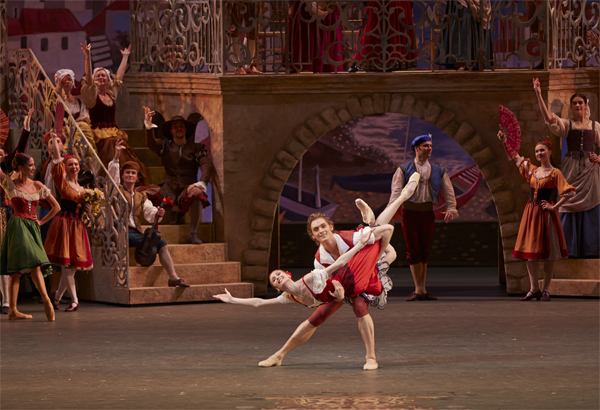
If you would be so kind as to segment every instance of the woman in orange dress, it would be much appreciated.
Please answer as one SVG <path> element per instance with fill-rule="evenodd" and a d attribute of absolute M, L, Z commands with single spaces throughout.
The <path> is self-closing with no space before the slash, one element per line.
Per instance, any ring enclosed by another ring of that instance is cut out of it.
<path fill-rule="evenodd" d="M 54 144 L 55 153 L 54 157 L 60 159 L 54 160 L 51 171 L 55 186 L 61 197 L 61 211 L 52 221 L 45 240 L 44 248 L 51 263 L 62 267 L 62 274 L 57 291 L 51 293 L 50 297 L 55 310 L 59 310 L 59 303 L 67 287 L 71 296 L 72 303 L 64 310 L 68 312 L 77 311 L 79 306 L 74 277 L 77 270 L 91 270 L 93 266 L 89 242 L 85 225 L 82 220 L 82 209 L 79 205 L 79 197 L 84 191 L 77 181 L 78 172 L 80 168 L 78 158 L 68 155 L 64 159 L 60 158 L 56 140 Z M 85 204 L 83 211 L 91 212 L 91 204 Z M 51 138 L 58 138 L 56 133 Z"/>
<path fill-rule="evenodd" d="M 558 209 L 561 205 L 575 195 L 575 188 L 568 184 L 561 171 L 551 166 L 551 145 L 548 140 L 537 142 L 535 149 L 536 160 L 542 162 L 540 167 L 533 165 L 530 160 L 517 155 L 514 158 L 517 162 L 521 174 L 530 185 L 531 189 L 531 196 L 525 208 L 513 254 L 514 258 L 526 259 L 531 285 L 530 290 L 522 300 L 541 299 L 548 302 L 551 298 L 548 291 L 553 273 L 554 261 L 569 257 L 566 244 Z M 543 290 L 539 289 L 538 272 L 538 261 L 544 262 L 543 283 Z M 561 199 L 555 203 L 556 191 L 561 195 Z"/>

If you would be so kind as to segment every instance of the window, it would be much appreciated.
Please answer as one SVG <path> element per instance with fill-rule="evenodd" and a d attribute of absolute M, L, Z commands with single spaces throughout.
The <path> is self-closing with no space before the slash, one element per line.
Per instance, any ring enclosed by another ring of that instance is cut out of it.
<path fill-rule="evenodd" d="M 48 38 L 42 38 L 41 41 L 41 51 L 47 51 L 48 49 Z"/>
<path fill-rule="evenodd" d="M 68 42 L 68 38 L 67 36 L 63 36 L 61 39 L 61 46 L 62 50 L 68 50 L 69 43 Z"/>
<path fill-rule="evenodd" d="M 23 49 L 27 48 L 27 38 L 26 36 L 22 36 L 21 39 L 21 48 Z"/>

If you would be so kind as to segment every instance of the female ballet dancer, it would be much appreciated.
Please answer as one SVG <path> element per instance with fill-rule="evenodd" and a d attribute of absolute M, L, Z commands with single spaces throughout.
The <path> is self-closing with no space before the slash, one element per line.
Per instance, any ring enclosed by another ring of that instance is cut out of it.
<path fill-rule="evenodd" d="M 35 165 L 32 157 L 23 153 L 19 153 L 13 158 L 12 168 L 17 171 L 15 179 L 10 177 L 0 170 L 0 184 L 13 205 L 14 213 L 7 225 L 4 240 L 2 244 L 2 255 L 7 257 L 1 258 L 0 275 L 10 275 L 9 284 L 9 320 L 15 320 L 32 319 L 31 315 L 21 313 L 17 309 L 17 300 L 21 274 L 29 272 L 33 281 L 41 296 L 48 321 L 55 321 L 53 306 L 47 294 L 43 277 L 52 273 L 51 265 L 44 250 L 39 227 L 49 220 L 60 211 L 60 206 L 48 189 L 41 182 L 30 179 L 35 170 Z M 46 199 L 51 206 L 51 211 L 40 220 L 37 219 L 36 210 L 39 201 Z"/>
<path fill-rule="evenodd" d="M 51 293 L 52 304 L 55 310 L 59 310 L 59 303 L 67 287 L 71 296 L 71 305 L 64 310 L 68 312 L 77 311 L 79 306 L 74 276 L 77 270 L 89 270 L 93 268 L 92 259 L 88 237 L 85 225 L 82 220 L 83 210 L 87 213 L 91 212 L 91 205 L 87 202 L 82 209 L 78 206 L 80 202 L 79 197 L 84 192 L 84 188 L 80 186 L 77 179 L 80 168 L 80 162 L 78 158 L 70 155 L 61 158 L 58 146 L 58 134 L 52 132 L 54 155 L 53 165 L 51 171 L 52 177 L 56 188 L 60 194 L 61 200 L 61 211 L 52 221 L 48 230 L 44 247 L 51 264 L 62 266 L 62 274 L 57 291 Z"/>
<path fill-rule="evenodd" d="M 534 298 L 538 300 L 551 301 L 548 291 L 553 273 L 554 261 L 568 257 L 567 247 L 558 213 L 558 208 L 575 195 L 575 188 L 568 184 L 561 171 L 551 166 L 551 145 L 548 140 L 537 142 L 535 149 L 535 155 L 537 160 L 541 162 L 541 167 L 534 166 L 530 160 L 517 155 L 513 158 L 517 163 L 521 174 L 531 186 L 531 197 L 525 208 L 513 254 L 514 258 L 525 259 L 530 279 L 530 290 L 525 297 L 519 300 L 526 301 Z M 538 261 L 544 261 L 543 292 L 539 290 L 538 267 Z M 556 190 L 561 195 L 561 199 L 556 203 L 552 203 L 552 195 Z"/>
<path fill-rule="evenodd" d="M 361 238 L 353 248 L 338 257 L 337 261 L 325 269 L 317 269 L 296 282 L 292 281 L 288 273 L 278 270 L 272 272 L 269 279 L 274 288 L 285 291 L 281 296 L 275 299 L 246 298 L 234 298 L 227 290 L 225 294 L 215 295 L 214 297 L 224 302 L 248 305 L 257 307 L 282 303 L 296 302 L 309 306 L 317 306 L 325 301 L 310 318 L 302 323 L 282 348 L 268 359 L 259 363 L 261 367 L 279 366 L 286 355 L 292 350 L 307 341 L 315 331 L 317 327 L 340 307 L 345 294 L 351 298 L 354 311 L 359 320 L 359 327 L 365 343 L 367 362 L 362 369 L 373 370 L 378 368 L 374 348 L 374 324 L 367 310 L 368 302 L 362 297 L 357 297 L 361 292 L 378 296 L 383 290 L 377 274 L 376 263 L 381 255 L 381 251 L 385 249 L 393 232 L 393 226 L 385 224 L 389 222 L 401 204 L 413 194 L 420 176 L 415 172 L 399 197 L 383 211 L 376 221 L 370 209 L 362 200 L 356 200 L 365 221 L 379 224 L 367 238 L 371 243 L 377 241 L 356 255 L 363 243 L 365 232 L 361 232 Z M 338 268 L 342 268 L 334 277 L 330 278 Z M 321 219 L 316 219 L 313 223 L 318 224 Z M 314 233 L 320 235 L 322 230 Z M 331 305 L 335 309 L 328 309 Z"/>

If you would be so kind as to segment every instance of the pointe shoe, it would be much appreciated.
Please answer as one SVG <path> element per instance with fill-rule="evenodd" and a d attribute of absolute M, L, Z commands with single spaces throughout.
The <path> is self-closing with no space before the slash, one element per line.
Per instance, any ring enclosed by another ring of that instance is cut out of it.
<path fill-rule="evenodd" d="M 259 362 L 258 366 L 261 367 L 269 367 L 280 366 L 282 362 L 282 359 L 277 358 L 274 354 L 267 359 L 260 362 Z"/>
<path fill-rule="evenodd" d="M 184 279 L 176 279 L 178 280 L 169 279 L 168 282 L 168 286 L 171 287 L 189 287 L 191 286 L 187 284 L 182 280 Z"/>
<path fill-rule="evenodd" d="M 550 301 L 551 299 L 551 298 L 548 291 L 546 290 L 542 292 L 542 296 L 541 300 L 544 301 Z"/>
<path fill-rule="evenodd" d="M 361 213 L 363 222 L 367 225 L 371 225 L 375 224 L 376 219 L 372 210 L 362 199 L 359 198 L 355 200 L 356 207 L 357 206 Z"/>
<path fill-rule="evenodd" d="M 53 305 L 54 310 L 59 310 L 60 302 L 59 300 L 56 300 L 56 295 L 57 291 L 53 291 L 50 295 L 51 304 Z"/>
<path fill-rule="evenodd" d="M 378 364 L 375 359 L 369 358 L 366 362 L 364 366 L 363 365 L 363 370 L 374 370 L 378 369 Z"/>
<path fill-rule="evenodd" d="M 32 319 L 32 315 L 24 314 L 20 312 L 16 311 L 16 312 L 12 314 L 10 312 L 8 315 L 8 320 L 25 320 Z"/>
<path fill-rule="evenodd" d="M 527 293 L 526 297 L 520 298 L 520 301 L 528 301 L 533 299 L 534 298 L 538 300 L 539 302 L 542 297 L 542 293 L 539 289 L 538 291 L 532 293 L 531 291 Z"/>
<path fill-rule="evenodd" d="M 79 303 L 76 303 L 74 302 L 70 304 L 70 306 L 65 309 L 65 312 L 72 312 L 77 311 L 79 307 Z"/>
<path fill-rule="evenodd" d="M 47 319 L 49 322 L 55 321 L 55 312 L 54 307 L 52 302 L 48 298 L 48 302 L 44 302 L 44 308 Z"/>

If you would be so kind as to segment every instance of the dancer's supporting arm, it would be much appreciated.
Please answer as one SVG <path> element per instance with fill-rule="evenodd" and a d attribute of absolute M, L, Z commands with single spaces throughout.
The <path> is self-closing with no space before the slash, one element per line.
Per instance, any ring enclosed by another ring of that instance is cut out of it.
<path fill-rule="evenodd" d="M 328 266 L 325 270 L 330 277 L 333 276 L 334 272 L 349 262 L 356 253 L 362 249 L 369 240 L 373 229 L 365 228 L 361 230 L 360 240 L 352 248 L 342 255 L 332 264 Z"/>
<path fill-rule="evenodd" d="M 225 294 L 212 295 L 213 297 L 220 300 L 225 303 L 247 305 L 247 306 L 258 307 L 272 305 L 278 305 L 282 303 L 276 298 L 269 299 L 253 298 L 241 298 L 233 297 L 225 287 Z"/>

